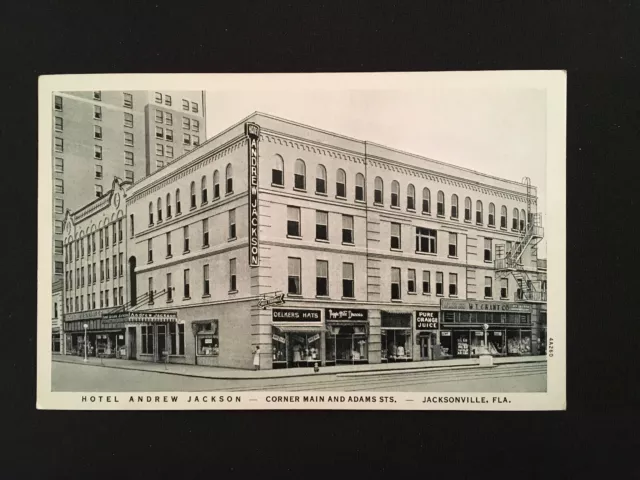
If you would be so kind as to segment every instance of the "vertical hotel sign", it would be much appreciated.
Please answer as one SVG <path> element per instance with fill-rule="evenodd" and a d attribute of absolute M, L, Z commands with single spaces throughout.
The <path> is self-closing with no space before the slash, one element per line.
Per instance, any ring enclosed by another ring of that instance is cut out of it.
<path fill-rule="evenodd" d="M 258 144 L 260 131 L 259 125 L 252 123 L 245 124 L 245 131 L 248 138 L 248 164 L 249 224 L 249 267 L 255 267 L 259 266 L 259 227 L 258 204 L 259 176 Z"/>

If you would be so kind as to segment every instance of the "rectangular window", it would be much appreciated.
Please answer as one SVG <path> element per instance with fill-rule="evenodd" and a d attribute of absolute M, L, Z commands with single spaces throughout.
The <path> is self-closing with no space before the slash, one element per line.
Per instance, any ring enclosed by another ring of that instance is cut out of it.
<path fill-rule="evenodd" d="M 153 327 L 144 325 L 141 328 L 141 337 L 142 349 L 141 347 L 142 354 L 150 355 L 154 355 L 154 344 Z"/>
<path fill-rule="evenodd" d="M 54 160 L 54 171 L 57 173 L 63 173 L 64 171 L 64 162 L 63 158 L 57 157 Z"/>
<path fill-rule="evenodd" d="M 123 253 L 119 253 L 119 276 L 122 277 L 123 275 Z"/>
<path fill-rule="evenodd" d="M 148 263 L 152 263 L 153 261 L 153 247 L 152 243 L 153 239 L 148 239 L 147 243 L 148 245 Z"/>
<path fill-rule="evenodd" d="M 191 137 L 190 135 L 185 133 L 184 135 L 183 133 L 183 145 L 190 145 L 191 143 Z"/>
<path fill-rule="evenodd" d="M 153 278 L 149 276 L 148 281 L 148 302 L 151 306 L 154 302 L 154 298 L 153 283 Z"/>
<path fill-rule="evenodd" d="M 128 108 L 132 108 L 133 107 L 133 103 L 132 94 L 128 93 L 123 93 L 123 106 Z"/>
<path fill-rule="evenodd" d="M 105 267 L 106 279 L 107 281 L 110 280 L 110 262 L 109 258 L 106 258 L 105 261 Z"/>
<path fill-rule="evenodd" d="M 95 190 L 95 194 L 97 198 L 100 198 L 102 196 L 103 192 L 103 187 L 100 185 L 96 185 L 94 186 Z"/>
<path fill-rule="evenodd" d="M 163 112 L 159 110 L 155 110 L 155 119 L 156 123 L 163 123 L 164 121 L 164 116 Z"/>
<path fill-rule="evenodd" d="M 127 132 L 125 132 L 124 135 L 124 145 L 127 146 L 134 146 L 134 137 L 133 133 Z"/>
<path fill-rule="evenodd" d="M 203 295 L 205 296 L 209 296 L 210 294 L 209 271 L 209 265 L 207 264 L 203 266 Z"/>
<path fill-rule="evenodd" d="M 63 232 L 63 222 L 59 220 L 55 220 L 54 228 L 55 234 L 62 234 Z"/>
<path fill-rule="evenodd" d="M 391 223 L 391 249 L 401 249 L 401 225 L 397 223 Z"/>
<path fill-rule="evenodd" d="M 167 258 L 171 257 L 172 256 L 172 252 L 171 247 L 172 246 L 171 241 L 171 232 L 167 232 L 166 235 L 166 254 Z"/>
<path fill-rule="evenodd" d="M 81 267 L 81 272 L 80 276 L 81 280 L 81 287 L 84 287 L 85 279 L 84 271 L 84 267 Z"/>
<path fill-rule="evenodd" d="M 183 117 L 182 121 L 182 125 L 183 129 L 188 130 L 190 130 L 190 119 L 187 117 Z"/>
<path fill-rule="evenodd" d="M 229 209 L 229 240 L 232 240 L 236 238 L 236 220 L 235 209 L 231 209 L 230 211 Z"/>
<path fill-rule="evenodd" d="M 170 106 L 172 105 L 172 99 L 170 95 L 165 94 L 165 105 Z"/>
<path fill-rule="evenodd" d="M 354 231 L 353 233 L 354 225 L 354 221 L 353 216 L 343 215 L 342 218 L 342 242 L 348 244 L 354 244 Z"/>
<path fill-rule="evenodd" d="M 485 288 L 484 292 L 485 298 L 492 298 L 492 278 L 487 276 L 485 278 Z"/>
<path fill-rule="evenodd" d="M 168 141 L 173 141 L 173 132 L 172 130 L 167 128 L 165 131 L 165 139 Z"/>
<path fill-rule="evenodd" d="M 103 138 L 102 135 L 102 127 L 98 126 L 94 126 L 94 138 L 100 140 Z"/>
<path fill-rule="evenodd" d="M 301 295 L 301 259 L 289 257 L 288 260 L 288 293 L 295 295 Z"/>
<path fill-rule="evenodd" d="M 408 269 L 408 292 L 411 293 L 416 293 L 416 273 L 415 269 Z"/>
<path fill-rule="evenodd" d="M 192 145 L 197 146 L 199 145 L 199 136 L 195 135 L 193 135 L 192 138 Z"/>
<path fill-rule="evenodd" d="M 209 224 L 208 219 L 203 219 L 202 222 L 202 247 L 204 248 L 209 246 Z"/>
<path fill-rule="evenodd" d="M 163 127 L 157 126 L 155 128 L 155 135 L 157 139 L 164 139 L 164 131 Z"/>
<path fill-rule="evenodd" d="M 57 178 L 55 179 L 54 180 L 54 192 L 57 193 L 63 194 L 64 192 L 64 183 L 63 179 L 59 179 Z"/>
<path fill-rule="evenodd" d="M 420 227 L 416 227 L 416 252 L 427 253 L 437 253 L 437 231 L 432 229 L 424 228 Z"/>
<path fill-rule="evenodd" d="M 165 121 L 166 125 L 172 126 L 173 124 L 172 118 L 172 114 L 168 112 L 165 112 Z"/>
<path fill-rule="evenodd" d="M 195 119 L 193 119 L 192 122 L 192 130 L 196 132 L 199 132 L 199 121 Z"/>
<path fill-rule="evenodd" d="M 342 296 L 345 298 L 355 298 L 354 285 L 354 265 L 351 263 L 343 263 L 343 291 Z"/>
<path fill-rule="evenodd" d="M 184 226 L 183 229 L 184 243 L 184 247 L 183 252 L 188 254 L 189 250 L 189 226 Z"/>
<path fill-rule="evenodd" d="M 428 271 L 423 271 L 423 273 L 422 278 L 423 276 L 422 285 L 422 293 L 425 294 L 429 294 L 431 293 L 430 286 L 430 272 Z"/>
<path fill-rule="evenodd" d="M 56 137 L 55 140 L 54 147 L 55 145 L 55 151 L 61 153 L 64 151 L 64 142 L 62 138 L 60 138 Z"/>
<path fill-rule="evenodd" d="M 101 101 L 101 91 L 93 91 L 93 99 L 99 101 Z"/>
<path fill-rule="evenodd" d="M 449 256 L 452 257 L 457 257 L 457 233 L 449 233 Z"/>
<path fill-rule="evenodd" d="M 188 111 L 189 111 L 189 101 L 184 99 L 182 101 L 182 106 L 183 110 Z"/>
<path fill-rule="evenodd" d="M 114 279 L 116 278 L 118 273 L 117 262 L 117 256 L 115 255 L 112 256 L 113 273 L 113 277 Z"/>
<path fill-rule="evenodd" d="M 192 107 L 192 112 L 197 113 L 198 113 L 198 104 L 195 102 L 193 102 L 191 103 Z"/>
<path fill-rule="evenodd" d="M 102 259 L 100 262 L 100 281 L 103 282 L 104 282 L 104 262 Z"/>
<path fill-rule="evenodd" d="M 161 104 L 162 102 L 162 97 L 163 99 L 162 93 L 156 92 L 155 93 L 155 102 Z"/>
<path fill-rule="evenodd" d="M 328 261 L 320 260 L 316 260 L 316 296 L 328 296 Z"/>
<path fill-rule="evenodd" d="M 196 339 L 197 349 L 196 354 L 199 356 L 217 356 L 219 353 L 219 335 L 218 320 L 215 320 L 207 322 L 203 322 L 193 323 L 196 327 Z"/>
<path fill-rule="evenodd" d="M 124 303 L 123 291 L 123 287 L 119 287 L 119 299 L 120 305 L 123 305 Z"/>
<path fill-rule="evenodd" d="M 185 269 L 184 271 L 183 278 L 184 287 L 183 292 L 185 300 L 190 298 L 190 292 L 189 273 L 190 273 L 189 269 Z"/>
<path fill-rule="evenodd" d="M 174 156 L 174 151 L 173 146 L 168 146 L 167 144 L 166 148 L 166 152 L 165 153 L 167 158 L 173 158 Z"/>
<path fill-rule="evenodd" d="M 134 154 L 133 152 L 125 151 L 124 154 L 124 164 L 127 166 L 133 166 L 134 164 Z"/>
<path fill-rule="evenodd" d="M 440 296 L 444 295 L 443 274 L 443 272 L 436 272 L 436 295 Z"/>
<path fill-rule="evenodd" d="M 502 299 L 506 299 L 508 296 L 508 280 L 507 278 L 503 278 L 502 280 L 501 278 L 501 297 Z"/>
<path fill-rule="evenodd" d="M 167 273 L 166 275 L 167 295 L 167 302 L 172 302 L 173 300 L 172 276 L 172 274 L 171 273 Z"/>
<path fill-rule="evenodd" d="M 484 238 L 484 261 L 487 262 L 491 262 L 492 260 L 492 240 L 488 238 Z"/>
<path fill-rule="evenodd" d="M 301 237 L 300 222 L 300 207 L 293 207 L 289 206 L 287 209 L 287 236 Z"/>
<path fill-rule="evenodd" d="M 234 258 L 229 260 L 229 275 L 230 285 L 229 283 L 230 292 L 236 292 L 237 290 L 236 271 L 236 259 Z"/>
<path fill-rule="evenodd" d="M 116 306 L 118 305 L 117 300 L 118 300 L 117 295 L 117 288 L 113 288 L 113 305 Z"/>
<path fill-rule="evenodd" d="M 100 160 L 103 158 L 102 155 L 102 146 L 96 145 L 94 147 L 94 158 Z"/>
<path fill-rule="evenodd" d="M 125 181 L 133 183 L 134 181 L 134 172 L 130 170 L 125 170 Z"/>
<path fill-rule="evenodd" d="M 93 293 L 91 294 L 92 300 L 92 309 L 96 309 L 96 298 L 95 293 Z"/>
<path fill-rule="evenodd" d="M 132 128 L 133 126 L 133 114 L 129 113 L 124 113 L 124 126 L 127 127 Z"/>
<path fill-rule="evenodd" d="M 55 131 L 63 132 L 63 118 L 61 117 L 57 117 L 56 115 L 55 120 Z"/>
<path fill-rule="evenodd" d="M 184 324 L 169 324 L 169 332 L 171 349 L 169 351 L 171 355 L 176 355 L 183 356 L 185 353 L 185 343 Z"/>
<path fill-rule="evenodd" d="M 59 261 L 55 262 L 55 274 L 63 274 L 64 265 L 63 262 L 57 262 Z"/>
<path fill-rule="evenodd" d="M 391 300 L 397 300 L 401 299 L 401 272 L 400 268 L 391 267 Z"/>
<path fill-rule="evenodd" d="M 316 211 L 316 240 L 328 240 L 328 212 L 320 211 Z"/>
<path fill-rule="evenodd" d="M 102 165 L 97 164 L 96 166 L 95 164 L 95 177 L 96 179 L 100 179 L 104 176 L 102 174 L 103 172 Z"/>
<path fill-rule="evenodd" d="M 55 240 L 54 243 L 54 253 L 58 255 L 62 255 L 63 253 L 63 242 L 60 240 Z"/>
<path fill-rule="evenodd" d="M 157 156 L 164 156 L 164 146 L 161 144 L 156 144 L 155 148 L 155 152 Z"/>
<path fill-rule="evenodd" d="M 449 276 L 449 296 L 455 297 L 458 294 L 457 289 L 457 277 L 458 277 L 456 273 L 450 273 Z"/>
<path fill-rule="evenodd" d="M 64 212 L 64 203 L 63 199 L 59 198 L 55 198 L 54 201 L 54 210 L 56 214 L 63 214 Z"/>
<path fill-rule="evenodd" d="M 63 100 L 61 96 L 54 96 L 54 109 L 57 111 L 62 111 L 63 109 Z"/>

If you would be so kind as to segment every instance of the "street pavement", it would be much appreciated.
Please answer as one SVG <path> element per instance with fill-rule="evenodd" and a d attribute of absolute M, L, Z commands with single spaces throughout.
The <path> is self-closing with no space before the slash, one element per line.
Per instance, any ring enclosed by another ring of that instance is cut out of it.
<path fill-rule="evenodd" d="M 528 392 L 545 392 L 547 383 L 546 362 L 503 364 L 488 368 L 473 366 L 464 366 L 430 370 L 417 370 L 350 373 L 340 373 L 333 375 L 275 378 L 237 379 L 202 378 L 164 373 L 157 371 L 144 371 L 102 367 L 92 364 L 52 362 L 52 391 L 77 392 L 182 391 L 186 392 L 239 391 L 276 391 L 285 392 L 318 391 L 349 392 L 353 391 L 382 392 L 480 392 L 487 393 Z"/>

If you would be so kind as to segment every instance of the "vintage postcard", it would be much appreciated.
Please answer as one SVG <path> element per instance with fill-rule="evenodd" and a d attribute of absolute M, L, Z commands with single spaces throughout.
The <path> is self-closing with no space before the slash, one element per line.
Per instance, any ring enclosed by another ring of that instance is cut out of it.
<path fill-rule="evenodd" d="M 561 71 L 495 71 L 491 72 L 199 75 L 64 75 L 39 78 L 38 409 L 202 409 L 565 410 L 565 209 L 566 73 Z"/>

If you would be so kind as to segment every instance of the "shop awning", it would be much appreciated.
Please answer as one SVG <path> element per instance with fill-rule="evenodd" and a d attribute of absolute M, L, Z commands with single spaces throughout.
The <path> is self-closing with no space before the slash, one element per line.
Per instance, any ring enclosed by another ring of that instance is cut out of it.
<path fill-rule="evenodd" d="M 282 325 L 284 326 L 276 325 L 272 325 L 282 333 L 294 332 L 303 333 L 315 333 L 325 331 L 326 327 L 323 325 L 315 325 L 311 326 L 307 325 L 302 326 L 298 325 Z"/>
<path fill-rule="evenodd" d="M 103 315 L 103 324 L 123 323 L 121 322 L 130 323 L 177 323 L 177 312 L 152 312 L 146 311 L 144 312 L 121 312 Z"/>

